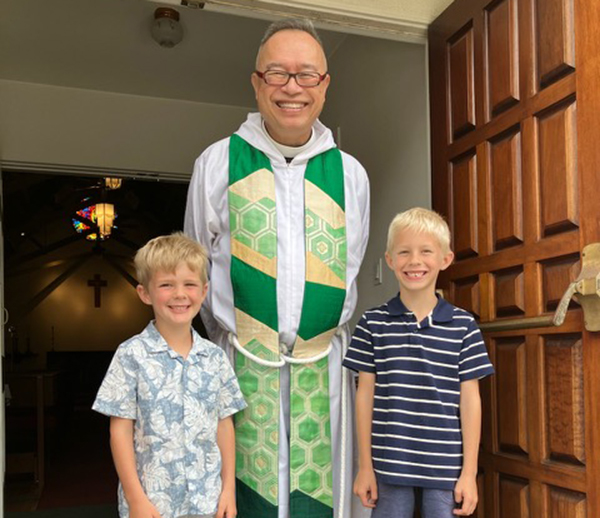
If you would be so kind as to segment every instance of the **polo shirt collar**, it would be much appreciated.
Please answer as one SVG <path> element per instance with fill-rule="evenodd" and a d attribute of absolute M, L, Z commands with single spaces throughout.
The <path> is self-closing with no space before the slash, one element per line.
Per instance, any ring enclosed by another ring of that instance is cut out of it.
<path fill-rule="evenodd" d="M 432 312 L 432 320 L 439 323 L 452 321 L 453 315 L 453 306 L 443 298 L 436 294 L 438 301 Z M 395 297 L 388 301 L 388 309 L 391 316 L 398 316 L 408 314 L 414 314 L 402 303 L 399 292 Z"/>
<path fill-rule="evenodd" d="M 173 359 L 179 356 L 167 343 L 156 327 L 154 321 L 151 321 L 145 329 L 143 333 L 145 339 L 144 341 L 147 348 L 150 353 L 156 353 L 167 352 Z M 200 357 L 207 356 L 208 354 L 208 347 L 205 340 L 191 327 L 193 344 L 187 359 L 191 363 L 196 363 Z"/>

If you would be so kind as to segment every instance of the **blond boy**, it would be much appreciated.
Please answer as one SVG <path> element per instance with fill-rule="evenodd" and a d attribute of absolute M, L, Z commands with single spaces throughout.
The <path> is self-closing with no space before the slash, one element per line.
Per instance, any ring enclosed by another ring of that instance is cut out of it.
<path fill-rule="evenodd" d="M 236 516 L 235 489 L 235 451 L 232 415 L 246 406 L 234 373 L 222 349 L 199 336 L 191 326 L 192 319 L 199 311 L 207 292 L 206 253 L 203 247 L 181 233 L 151 239 L 134 257 L 139 283 L 137 291 L 142 302 L 152 306 L 155 319 L 139 334 L 122 343 L 117 350 L 96 398 L 92 409 L 110 416 L 111 449 L 119 479 L 119 513 L 122 518 L 162 518 L 203 517 L 232 518 Z"/>
<path fill-rule="evenodd" d="M 360 373 L 356 401 L 356 417 L 359 452 L 359 470 L 353 489 L 364 506 L 373 509 L 372 518 L 412 518 L 416 500 L 420 501 L 422 518 L 448 518 L 471 515 L 477 504 L 477 461 L 481 424 L 481 404 L 477 380 L 493 373 L 481 334 L 472 315 L 437 296 L 435 290 L 438 274 L 449 266 L 453 260 L 448 226 L 441 216 L 427 209 L 413 208 L 396 216 L 389 227 L 386 261 L 399 282 L 400 294 L 384 304 L 365 313 L 357 326 L 343 365 Z"/>

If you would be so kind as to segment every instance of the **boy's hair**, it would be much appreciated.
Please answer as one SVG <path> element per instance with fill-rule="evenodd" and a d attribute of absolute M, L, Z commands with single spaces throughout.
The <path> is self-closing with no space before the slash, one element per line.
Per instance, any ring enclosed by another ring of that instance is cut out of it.
<path fill-rule="evenodd" d="M 451 237 L 448 225 L 442 216 L 434 211 L 420 207 L 414 207 L 396 215 L 389 226 L 387 242 L 387 252 L 391 254 L 396 235 L 399 230 L 411 230 L 417 233 L 427 233 L 432 235 L 437 238 L 439 242 L 444 255 L 450 252 L 450 243 Z"/>
<path fill-rule="evenodd" d="M 185 262 L 190 270 L 198 273 L 202 284 L 207 283 L 207 252 L 203 246 L 181 232 L 176 232 L 169 235 L 156 237 L 147 242 L 135 255 L 134 263 L 139 283 L 147 287 L 152 275 L 158 271 L 174 272 L 180 263 Z"/>

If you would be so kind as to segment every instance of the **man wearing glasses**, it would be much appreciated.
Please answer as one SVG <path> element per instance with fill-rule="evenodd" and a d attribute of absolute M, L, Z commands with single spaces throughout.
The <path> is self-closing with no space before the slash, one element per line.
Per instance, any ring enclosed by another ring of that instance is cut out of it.
<path fill-rule="evenodd" d="M 356 160 L 336 147 L 331 131 L 318 120 L 330 81 L 323 46 L 310 21 L 284 20 L 270 25 L 262 40 L 251 79 L 260 113 L 252 113 L 233 136 L 213 144 L 197 159 L 189 189 L 184 230 L 207 247 L 211 264 L 210 289 L 201 314 L 210 338 L 228 349 L 249 408 L 236 421 L 236 489 L 239 518 L 349 518 L 352 464 L 349 380 L 344 379 L 341 364 L 349 336 L 347 323 L 356 307 L 356 278 L 366 248 L 369 223 L 369 188 L 366 172 Z"/>

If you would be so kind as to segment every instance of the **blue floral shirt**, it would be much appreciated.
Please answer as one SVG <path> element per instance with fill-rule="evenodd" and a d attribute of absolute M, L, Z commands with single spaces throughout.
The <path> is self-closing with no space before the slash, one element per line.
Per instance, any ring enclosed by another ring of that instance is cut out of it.
<path fill-rule="evenodd" d="M 174 518 L 184 515 L 201 515 L 216 513 L 221 488 L 221 458 L 216 439 L 218 421 L 246 407 L 236 376 L 224 351 L 213 343 L 202 338 L 192 329 L 193 344 L 187 360 L 171 349 L 151 322 L 142 333 L 131 338 L 118 347 L 92 408 L 103 414 L 134 420 L 134 446 L 138 475 L 144 490 L 163 518 Z M 121 486 L 119 486 L 119 513 L 122 518 L 129 518 L 129 509 Z"/>

